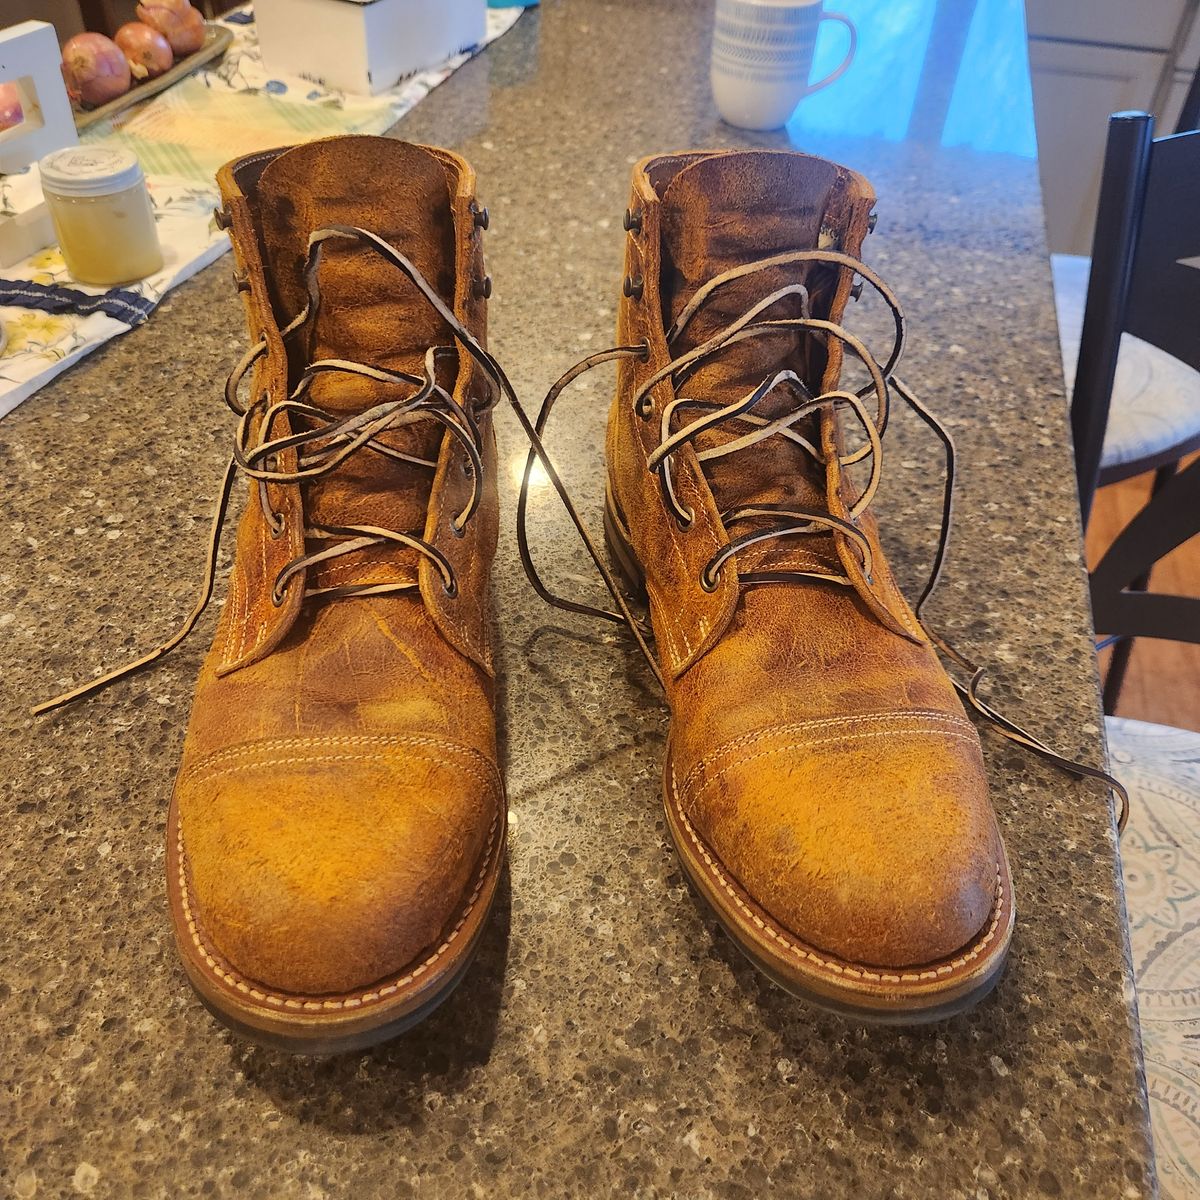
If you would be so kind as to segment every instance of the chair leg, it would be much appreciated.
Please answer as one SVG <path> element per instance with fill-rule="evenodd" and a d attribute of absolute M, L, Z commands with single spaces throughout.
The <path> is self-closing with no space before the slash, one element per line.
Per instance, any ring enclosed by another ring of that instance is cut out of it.
<path fill-rule="evenodd" d="M 1134 642 L 1134 638 L 1123 638 L 1115 643 L 1104 681 L 1102 692 L 1103 711 L 1107 715 L 1115 715 L 1120 693 L 1124 682 L 1132 652 Z"/>
<path fill-rule="evenodd" d="M 1114 645 L 1113 652 L 1105 678 L 1102 692 L 1103 710 L 1106 715 L 1115 715 L 1121 689 L 1127 673 L 1134 643 L 1133 637 L 1124 637 Z M 1175 474 L 1179 463 L 1169 463 L 1155 470 L 1150 495 L 1152 499 Z M 1152 569 L 1148 570 L 1131 584 L 1129 591 L 1148 591 Z"/>

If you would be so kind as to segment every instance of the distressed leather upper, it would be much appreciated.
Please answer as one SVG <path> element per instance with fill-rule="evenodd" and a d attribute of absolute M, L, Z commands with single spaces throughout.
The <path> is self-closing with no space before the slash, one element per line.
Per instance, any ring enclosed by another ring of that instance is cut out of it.
<path fill-rule="evenodd" d="M 696 519 L 686 528 L 669 512 L 647 460 L 662 438 L 658 414 L 676 396 L 669 378 L 654 389 L 655 415 L 644 420 L 630 402 L 640 383 L 784 283 L 803 282 L 809 290 L 812 316 L 839 322 L 851 288 L 851 273 L 816 264 L 789 265 L 723 287 L 669 346 L 666 333 L 699 286 L 730 267 L 798 250 L 834 249 L 858 256 L 875 196 L 864 179 L 843 167 L 801 154 L 750 151 L 680 154 L 643 160 L 634 172 L 625 274 L 643 286 L 619 308 L 619 342 L 649 344 L 649 358 L 624 360 L 610 419 L 607 447 L 611 496 L 644 573 L 672 717 L 666 780 L 686 818 L 721 865 L 768 914 L 808 944 L 849 962 L 896 968 L 931 962 L 964 947 L 985 926 L 994 903 L 1004 853 L 988 797 L 979 741 L 927 639 L 895 584 L 869 511 L 857 521 L 872 546 L 873 569 L 868 579 L 852 539 L 828 531 L 750 545 L 724 565 L 711 592 L 701 585 L 701 571 L 729 536 L 719 515 L 741 506 L 774 504 L 846 516 L 858 493 L 836 461 L 847 432 L 828 410 L 797 427 L 824 453 L 822 464 L 781 436 L 702 464 L 696 454 L 735 436 L 728 427 L 711 430 L 673 456 L 674 489 Z M 814 394 L 836 389 L 844 356 L 832 337 L 824 344 L 805 331 L 784 330 L 730 347 L 691 374 L 680 394 L 728 405 L 783 367 L 795 369 Z M 847 581 L 745 582 L 741 576 L 793 569 L 822 571 Z M 801 315 L 797 296 L 776 304 L 764 318 Z"/>
<path fill-rule="evenodd" d="M 228 597 L 212 649 L 200 675 L 176 790 L 190 888 L 204 936 L 237 974 L 289 993 L 323 995 L 364 987 L 406 965 L 436 940 L 458 906 L 495 828 L 503 796 L 496 758 L 488 583 L 497 530 L 494 436 L 488 414 L 479 417 L 485 482 L 482 502 L 460 538 L 449 527 L 470 493 L 469 462 L 442 426 L 429 418 L 381 435 L 392 449 L 436 462 L 436 472 L 364 448 L 319 480 L 266 485 L 271 508 L 284 519 L 274 537 L 253 483 L 239 529 Z M 315 320 L 285 346 L 279 333 L 304 306 L 303 264 L 310 232 L 330 224 L 358 226 L 377 234 L 412 261 L 476 338 L 485 335 L 481 238 L 473 217 L 474 175 L 464 161 L 444 151 L 366 137 L 334 139 L 239 160 L 220 172 L 252 338 L 267 342 L 250 385 L 251 395 L 283 399 L 313 359 L 340 358 L 417 374 L 429 347 L 453 344 L 450 330 L 401 273 L 360 246 L 332 244 L 320 264 L 321 305 Z M 270 594 L 281 569 L 306 551 L 305 529 L 314 526 L 377 526 L 418 535 L 443 553 L 454 569 L 458 594 L 450 595 L 425 557 L 393 544 L 332 558 L 291 579 L 278 606 Z M 386 384 L 334 373 L 316 378 L 308 400 L 334 416 L 362 411 L 384 399 Z M 464 408 L 476 407 L 488 394 L 476 368 L 464 354 L 442 382 Z M 411 590 L 380 595 L 302 599 L 305 588 L 398 582 L 415 584 Z M 293 432 L 282 414 L 269 432 L 275 438 Z M 296 451 L 284 451 L 280 466 L 295 471 Z"/>

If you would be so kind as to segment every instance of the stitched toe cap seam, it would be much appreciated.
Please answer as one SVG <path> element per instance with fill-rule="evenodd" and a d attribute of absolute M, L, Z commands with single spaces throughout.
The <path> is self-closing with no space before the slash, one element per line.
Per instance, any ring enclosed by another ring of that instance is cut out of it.
<path fill-rule="evenodd" d="M 406 750 L 438 763 L 440 753 L 455 758 L 454 769 L 462 769 L 478 781 L 500 791 L 500 777 L 497 765 L 474 748 L 434 736 L 396 735 L 344 735 L 315 738 L 288 738 L 246 743 L 210 754 L 185 768 L 179 775 L 178 786 L 183 786 L 255 770 L 317 762 L 376 761 L 400 757 L 394 752 Z"/>

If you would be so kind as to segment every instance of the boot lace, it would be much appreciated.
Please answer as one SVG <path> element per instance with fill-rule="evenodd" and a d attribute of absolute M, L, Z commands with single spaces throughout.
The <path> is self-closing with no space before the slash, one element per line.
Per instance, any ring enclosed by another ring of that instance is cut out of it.
<path fill-rule="evenodd" d="M 269 352 L 265 336 L 251 346 L 231 371 L 224 389 L 226 404 L 240 417 L 232 453 L 224 473 L 209 532 L 203 581 L 193 610 L 172 637 L 142 657 L 34 707 L 31 713 L 41 715 L 92 694 L 162 659 L 189 635 L 210 602 L 215 582 L 221 535 L 238 471 L 257 483 L 257 499 L 274 537 L 284 533 L 285 519 L 271 508 L 268 484 L 299 484 L 328 475 L 354 454 L 367 451 L 433 471 L 437 462 L 401 452 L 381 440 L 383 434 L 422 421 L 437 420 L 461 446 L 469 459 L 472 487 L 467 505 L 452 520 L 452 530 L 460 535 L 477 510 L 484 491 L 484 469 L 479 417 L 494 407 L 502 395 L 508 401 L 609 588 L 624 619 L 636 630 L 637 622 L 606 565 L 602 553 L 586 529 L 501 366 L 456 317 L 421 272 L 401 252 L 374 233 L 356 226 L 330 225 L 311 234 L 303 275 L 308 296 L 305 306 L 280 332 L 285 342 L 314 318 L 320 307 L 319 269 L 322 247 L 334 239 L 351 240 L 380 255 L 408 278 L 451 330 L 456 345 L 429 348 L 421 376 L 336 357 L 309 362 L 289 396 L 273 402 L 267 394 L 246 406 L 239 399 L 240 386 L 253 366 Z M 308 567 L 380 545 L 393 545 L 414 550 L 433 564 L 449 597 L 457 596 L 458 584 L 451 564 L 435 545 L 410 533 L 367 525 L 309 524 L 305 530 L 306 552 L 285 565 L 274 581 L 270 598 L 277 606 L 285 603 L 287 590 Z M 314 379 L 329 371 L 355 375 L 397 388 L 400 394 L 353 416 L 337 417 L 306 399 Z M 465 409 L 436 381 L 439 361 L 458 361 L 459 349 L 475 360 L 490 386 L 486 402 Z M 416 582 L 306 587 L 303 597 L 331 599 L 382 594 L 415 588 Z M 285 413 L 304 428 L 278 439 L 269 434 L 278 416 Z M 296 467 L 288 471 L 280 466 L 281 455 L 295 449 Z"/>
<path fill-rule="evenodd" d="M 870 284 L 886 305 L 895 324 L 892 344 L 882 362 L 844 325 L 811 316 L 808 290 L 798 282 L 771 291 L 702 343 L 679 354 L 639 385 L 630 402 L 643 421 L 655 419 L 654 388 L 670 379 L 675 397 L 658 413 L 659 441 L 646 463 L 658 479 L 664 504 L 683 530 L 693 525 L 697 515 L 680 501 L 674 486 L 673 461 L 683 448 L 691 445 L 700 464 L 743 452 L 773 437 L 787 438 L 824 470 L 831 468 L 822 451 L 794 427 L 822 413 L 848 413 L 863 434 L 862 445 L 837 456 L 839 470 L 866 462 L 868 477 L 842 518 L 824 509 L 764 503 L 727 508 L 718 515 L 729 536 L 701 570 L 699 584 L 709 592 L 718 586 L 720 573 L 743 549 L 775 539 L 841 533 L 855 547 L 867 584 L 874 582 L 870 542 L 857 523 L 876 495 L 882 471 L 883 441 L 894 393 L 939 439 L 944 453 L 942 512 L 931 568 L 913 610 L 927 638 L 965 677 L 950 672 L 951 682 L 965 702 L 1003 736 L 1072 775 L 1104 781 L 1119 797 L 1118 829 L 1123 829 L 1128 816 L 1128 794 L 1121 783 L 1104 771 L 1067 758 L 996 710 L 978 692 L 987 670 L 954 648 L 932 628 L 923 613 L 944 568 L 954 513 L 956 450 L 949 431 L 894 372 L 904 349 L 906 322 L 899 302 L 885 282 L 861 260 L 838 251 L 816 250 L 775 255 L 719 273 L 697 290 L 665 335 L 670 350 L 708 300 L 731 281 L 811 262 L 853 272 Z M 833 339 L 861 363 L 870 380 L 859 389 L 814 393 L 794 370 L 779 369 L 742 397 L 726 405 L 680 393 L 699 367 L 738 343 L 786 330 L 803 330 L 826 345 Z M 518 501 L 517 534 L 522 564 L 537 593 L 554 607 L 629 626 L 660 686 L 664 680 L 641 625 L 631 620 L 624 605 L 614 612 L 557 595 L 541 579 L 529 548 L 527 525 L 528 492 L 535 458 L 542 458 L 540 443 L 528 453 Z M 558 398 L 571 383 L 595 366 L 625 358 L 649 359 L 650 345 L 646 342 L 601 351 L 581 361 L 554 384 L 544 398 L 534 428 L 540 439 Z M 849 574 L 830 570 L 793 569 L 738 573 L 739 583 L 779 583 L 805 578 L 842 586 L 855 585 Z M 768 312 L 790 295 L 799 298 L 801 317 L 771 318 Z M 779 415 L 764 416 L 754 410 L 781 393 L 795 401 Z M 735 435 L 701 449 L 697 439 L 719 427 Z"/>

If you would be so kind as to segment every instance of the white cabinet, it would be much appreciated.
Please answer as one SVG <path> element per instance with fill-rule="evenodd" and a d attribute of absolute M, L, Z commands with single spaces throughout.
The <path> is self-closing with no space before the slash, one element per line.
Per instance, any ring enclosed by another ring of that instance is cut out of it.
<path fill-rule="evenodd" d="M 1150 108 L 1166 56 L 1158 53 L 1031 39 L 1030 54 L 1041 175 L 1050 248 L 1053 253 L 1089 254 L 1109 115 L 1115 111 Z"/>
<path fill-rule="evenodd" d="M 1199 0 L 1026 0 L 1030 58 L 1048 241 L 1054 253 L 1089 254 L 1109 115 L 1127 109 L 1152 111 L 1160 99 L 1158 133 L 1172 132 L 1200 54 L 1200 21 L 1193 20 Z M 1173 58 L 1181 32 L 1192 31 L 1178 58 Z"/>
<path fill-rule="evenodd" d="M 1188 5 L 1187 0 L 1026 0 L 1028 32 L 1031 37 L 1155 50 L 1165 53 L 1171 45 Z"/>

